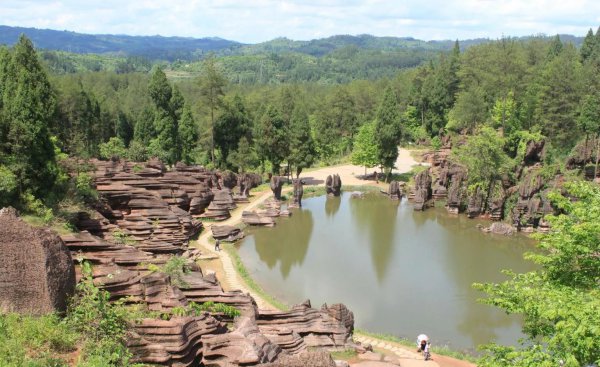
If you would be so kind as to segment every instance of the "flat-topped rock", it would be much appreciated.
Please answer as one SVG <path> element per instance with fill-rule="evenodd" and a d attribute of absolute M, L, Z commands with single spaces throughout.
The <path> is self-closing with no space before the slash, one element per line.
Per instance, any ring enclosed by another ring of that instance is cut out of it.
<path fill-rule="evenodd" d="M 230 242 L 234 242 L 243 238 L 244 238 L 244 232 L 240 228 L 233 226 L 229 226 L 225 225 L 221 226 L 216 225 L 212 225 L 210 228 L 214 239 L 217 240 Z"/>

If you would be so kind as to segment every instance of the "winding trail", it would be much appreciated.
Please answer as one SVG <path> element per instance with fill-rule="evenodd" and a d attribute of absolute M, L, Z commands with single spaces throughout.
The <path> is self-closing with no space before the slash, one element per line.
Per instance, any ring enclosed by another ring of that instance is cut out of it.
<path fill-rule="evenodd" d="M 207 253 L 219 258 L 223 268 L 223 274 L 219 279 L 224 289 L 238 289 L 251 295 L 256 301 L 259 309 L 275 310 L 277 309 L 248 287 L 243 279 L 238 275 L 232 257 L 225 251 L 214 252 L 214 245 L 210 240 L 211 234 L 210 225 L 237 225 L 241 223 L 242 211 L 251 210 L 259 206 L 272 196 L 271 192 L 267 190 L 254 197 L 249 204 L 237 208 L 227 220 L 207 225 L 205 230 L 196 241 L 198 247 L 202 248 Z M 403 367 L 475 367 L 472 363 L 443 356 L 433 355 L 433 360 L 423 361 L 422 356 L 407 346 L 370 337 L 359 333 L 354 333 L 354 341 L 371 344 L 375 349 L 395 359 Z M 373 180 L 366 180 L 360 177 L 364 172 L 364 167 L 352 165 L 339 165 L 312 170 L 304 173 L 301 177 L 308 185 L 323 185 L 327 175 L 338 174 L 343 184 L 356 186 L 367 185 L 375 185 L 385 189 L 385 184 L 378 184 Z M 413 166 L 419 163 L 412 158 L 409 150 L 400 148 L 398 158 L 395 165 L 395 171 L 401 173 L 409 172 Z M 359 364 L 365 367 L 378 364 L 365 361 Z"/>

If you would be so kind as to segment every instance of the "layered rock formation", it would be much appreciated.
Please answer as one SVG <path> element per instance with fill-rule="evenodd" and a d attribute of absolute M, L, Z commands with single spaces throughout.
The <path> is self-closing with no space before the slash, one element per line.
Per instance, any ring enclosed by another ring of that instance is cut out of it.
<path fill-rule="evenodd" d="M 302 203 L 301 203 L 303 195 L 303 181 L 298 179 L 296 179 L 295 181 L 294 179 L 293 193 L 292 202 L 289 206 L 289 208 L 298 208 L 302 206 Z"/>
<path fill-rule="evenodd" d="M 339 175 L 337 174 L 327 176 L 326 181 L 326 191 L 327 195 L 334 196 L 340 196 L 342 183 Z"/>
<path fill-rule="evenodd" d="M 203 218 L 217 221 L 221 221 L 227 219 L 231 216 L 229 212 L 237 207 L 233 198 L 232 193 L 230 189 L 226 188 L 221 190 L 213 190 L 214 195 L 213 199 L 205 211 L 200 217 Z"/>
<path fill-rule="evenodd" d="M 235 205 L 230 194 L 235 181 L 230 173 L 222 174 L 179 164 L 169 172 L 160 161 L 154 160 L 145 164 L 113 161 L 106 162 L 94 161 L 94 176 L 101 199 L 94 212 L 79 214 L 80 233 L 64 236 L 64 243 L 49 231 L 33 230 L 14 217 L 14 211 L 3 211 L 0 215 L 0 242 L 4 255 L 0 262 L 0 304 L 4 312 L 12 310 L 41 312 L 64 309 L 66 297 L 73 288 L 75 279 L 82 277 L 78 264 L 85 260 L 93 265 L 92 281 L 100 288 L 109 292 L 111 301 L 120 300 L 129 304 L 137 304 L 149 312 L 149 318 L 160 314 L 160 319 L 146 318 L 131 326 L 127 343 L 137 362 L 168 366 L 244 366 L 291 361 L 317 361 L 307 347 L 349 346 L 353 329 L 353 314 L 342 305 L 325 306 L 320 310 L 310 308 L 310 303 L 297 306 L 287 312 L 261 311 L 251 296 L 240 291 L 224 291 L 213 273 L 204 275 L 194 259 L 200 256 L 199 249 L 188 249 L 188 241 L 202 227 L 195 217 L 205 213 L 213 202 L 219 210 L 229 210 Z M 209 301 L 234 307 L 242 314 L 234 321 L 228 311 L 201 312 L 191 303 L 202 304 Z M 257 215 L 274 223 L 274 218 L 285 214 L 278 201 L 267 201 Z M 241 234 L 236 228 L 213 226 L 213 236 L 222 239 L 236 238 Z M 177 261 L 177 269 L 172 268 L 171 257 L 183 254 Z M 234 322 L 234 328 L 228 328 L 224 322 Z M 69 285 L 61 288 L 58 283 Z"/>
<path fill-rule="evenodd" d="M 284 182 L 284 178 L 279 176 L 272 176 L 270 182 L 270 187 L 273 193 L 275 200 L 281 201 L 282 199 L 281 195 L 282 189 Z"/>
<path fill-rule="evenodd" d="M 210 227 L 212 232 L 213 239 L 218 240 L 229 242 L 234 242 L 244 238 L 244 232 L 240 228 L 233 226 L 226 226 L 228 225 L 220 226 L 214 225 Z"/>
<path fill-rule="evenodd" d="M 310 300 L 293 307 L 288 311 L 260 311 L 257 322 L 262 333 L 272 336 L 277 334 L 277 331 L 283 327 L 292 330 L 303 338 L 307 346 L 312 347 L 341 347 L 350 342 L 353 329 L 354 318 L 352 313 L 344 305 L 335 305 L 330 308 L 324 305 L 321 311 L 311 308 Z M 274 338 L 276 344 L 279 340 Z"/>
<path fill-rule="evenodd" d="M 548 179 L 543 177 L 541 169 L 545 146 L 544 141 L 532 141 L 528 142 L 523 153 L 522 160 L 518 166 L 514 183 L 508 176 L 490 183 L 490 187 L 484 190 L 479 188 L 467 195 L 467 174 L 466 169 L 459 165 L 448 161 L 449 151 L 445 150 L 425 154 L 424 158 L 428 160 L 432 166 L 432 171 L 436 178 L 432 186 L 423 172 L 415 177 L 415 187 L 412 197 L 415 201 L 415 209 L 423 207 L 424 197 L 427 197 L 428 185 L 435 200 L 446 200 L 446 207 L 449 212 L 456 214 L 464 210 L 470 218 L 482 216 L 497 221 L 505 219 L 510 219 L 515 227 L 523 231 L 533 231 L 536 227 L 545 232 L 548 223 L 542 219 L 547 214 L 553 213 L 553 209 L 546 197 L 546 187 L 560 184 L 560 179 L 556 177 Z M 575 154 L 570 160 L 571 164 L 583 164 L 589 160 Z M 588 150 L 582 149 L 581 155 L 585 156 L 592 153 Z"/>
<path fill-rule="evenodd" d="M 432 188 L 431 190 L 432 179 L 430 173 L 430 169 L 428 168 L 415 176 L 414 199 L 414 210 L 423 210 L 430 205 L 430 201 L 432 197 Z"/>
<path fill-rule="evenodd" d="M 244 211 L 242 214 L 242 222 L 248 225 L 273 226 L 275 223 L 275 218 L 282 216 L 289 216 L 290 212 L 286 210 L 281 210 L 281 204 L 279 200 L 273 199 L 269 199 L 264 202 L 262 209 L 251 211 Z"/>
<path fill-rule="evenodd" d="M 11 208 L 0 209 L 0 312 L 18 312 L 30 314 L 41 314 L 65 311 L 69 297 L 73 294 L 75 287 L 75 273 L 70 253 L 61 239 L 54 233 L 46 229 L 33 228 L 18 217 L 16 211 Z"/>
<path fill-rule="evenodd" d="M 403 192 L 402 188 L 404 183 L 398 183 L 400 182 L 394 180 L 390 182 L 387 192 L 384 192 L 390 199 L 395 200 L 399 200 L 403 197 Z"/>

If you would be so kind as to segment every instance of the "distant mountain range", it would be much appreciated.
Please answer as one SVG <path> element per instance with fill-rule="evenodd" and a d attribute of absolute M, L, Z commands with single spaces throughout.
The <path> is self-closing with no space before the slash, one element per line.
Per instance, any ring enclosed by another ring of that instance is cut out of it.
<path fill-rule="evenodd" d="M 96 35 L 84 34 L 73 32 L 42 29 L 4 26 L 0 26 L 0 44 L 12 45 L 17 41 L 20 35 L 24 34 L 31 39 L 37 48 L 49 50 L 57 50 L 78 53 L 116 54 L 123 56 L 141 56 L 151 59 L 173 60 L 180 59 L 189 59 L 207 52 L 215 52 L 242 46 L 240 42 L 231 41 L 215 37 L 201 38 L 146 36 L 109 35 Z"/>
<path fill-rule="evenodd" d="M 152 36 L 96 35 L 84 34 L 68 31 L 4 26 L 0 26 L 0 44 L 13 45 L 21 34 L 26 34 L 39 49 L 56 50 L 82 54 L 109 54 L 121 56 L 140 56 L 153 60 L 197 60 L 211 51 L 220 56 L 295 53 L 321 57 L 341 49 L 347 51 L 352 49 L 386 51 L 410 50 L 419 51 L 445 51 L 452 48 L 454 41 L 423 41 L 408 37 L 379 37 L 368 35 L 340 35 L 307 41 L 296 41 L 285 38 L 279 38 L 269 41 L 251 45 L 216 37 L 198 38 Z M 461 48 L 491 41 L 482 37 L 481 39 L 460 40 Z M 561 35 L 561 40 L 579 45 L 584 38 L 570 35 Z"/>

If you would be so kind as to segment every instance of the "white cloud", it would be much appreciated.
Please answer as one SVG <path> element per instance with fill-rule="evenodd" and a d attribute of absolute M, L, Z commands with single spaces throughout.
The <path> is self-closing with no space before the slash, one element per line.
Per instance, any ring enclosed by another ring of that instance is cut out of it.
<path fill-rule="evenodd" d="M 63 0 L 59 1 L 31 0 L 1 0 L 0 5 L 0 24 L 19 26 L 70 30 L 89 33 L 114 33 L 140 35 L 191 36 L 196 37 L 217 36 L 245 42 L 258 42 L 282 36 L 294 39 L 309 39 L 337 34 L 359 34 L 366 33 L 383 36 L 410 36 L 422 39 L 461 39 L 485 36 L 495 38 L 504 35 L 516 36 L 540 33 L 570 33 L 583 36 L 590 27 L 596 29 L 600 20 L 600 2 L 589 0 L 556 1 L 550 0 L 461 0 L 407 1 L 377 0 L 306 0 L 302 1 L 282 0 L 192 0 L 184 1 L 144 0 L 134 1 L 112 0 Z"/>

